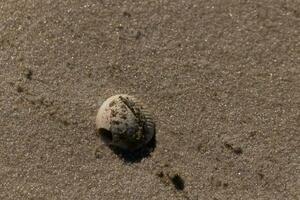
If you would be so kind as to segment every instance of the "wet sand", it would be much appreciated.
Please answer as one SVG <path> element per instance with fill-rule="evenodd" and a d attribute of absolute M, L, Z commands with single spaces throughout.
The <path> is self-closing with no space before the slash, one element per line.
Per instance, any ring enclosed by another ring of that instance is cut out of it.
<path fill-rule="evenodd" d="M 227 0 L 207 1 L 137 1 L 79 0 L 53 1 L 49 0 L 7 1 L 1 0 L 0 6 L 0 199 L 192 199 L 224 200 L 229 199 L 250 199 L 295 200 L 300 197 L 299 169 L 300 95 L 300 2 L 296 0 L 231 1 Z M 135 96 L 147 104 L 157 124 L 156 147 L 150 155 L 134 160 L 126 160 L 104 145 L 99 139 L 95 131 L 95 117 L 100 104 L 108 97 L 120 93 L 127 93 Z"/>

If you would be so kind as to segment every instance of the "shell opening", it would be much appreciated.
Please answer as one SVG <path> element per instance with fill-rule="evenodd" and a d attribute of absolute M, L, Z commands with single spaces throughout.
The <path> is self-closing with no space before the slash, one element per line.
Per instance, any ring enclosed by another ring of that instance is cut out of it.
<path fill-rule="evenodd" d="M 105 129 L 101 128 L 98 130 L 101 140 L 105 143 L 107 144 L 111 144 L 113 139 L 112 133 L 109 131 Z"/>

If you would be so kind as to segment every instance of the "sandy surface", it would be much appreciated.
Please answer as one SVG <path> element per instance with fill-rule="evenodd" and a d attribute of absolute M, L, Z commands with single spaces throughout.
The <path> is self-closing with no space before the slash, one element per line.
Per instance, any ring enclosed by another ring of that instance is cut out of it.
<path fill-rule="evenodd" d="M 159 199 L 206 199 L 211 200 L 254 199 L 291 200 L 300 198 L 299 146 L 300 118 L 300 0 L 275 0 L 249 1 L 245 0 L 187 1 L 170 1 L 72 0 L 61 1 L 41 0 L 0 0 L 0 199 Z M 134 95 L 147 104 L 157 123 L 157 141 L 155 150 L 147 157 L 137 162 L 126 162 L 101 143 L 95 133 L 95 117 L 100 104 L 106 98 L 119 92 Z M 173 185 L 172 178 L 178 183 Z"/>

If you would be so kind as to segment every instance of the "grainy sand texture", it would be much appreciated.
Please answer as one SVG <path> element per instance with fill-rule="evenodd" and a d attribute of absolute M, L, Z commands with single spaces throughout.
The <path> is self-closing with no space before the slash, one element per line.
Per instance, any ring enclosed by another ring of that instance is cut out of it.
<path fill-rule="evenodd" d="M 294 0 L 148 0 L 63 0 L 0 0 L 0 199 L 49 200 L 91 199 L 116 200 L 122 199 L 197 200 L 300 200 L 300 29 L 300 0 Z M 115 152 L 102 143 L 95 131 L 95 120 L 98 108 L 105 99 L 116 94 L 131 94 L 146 104 L 156 122 L 156 146 L 151 153 L 138 159 L 125 159 L 124 155 Z"/>

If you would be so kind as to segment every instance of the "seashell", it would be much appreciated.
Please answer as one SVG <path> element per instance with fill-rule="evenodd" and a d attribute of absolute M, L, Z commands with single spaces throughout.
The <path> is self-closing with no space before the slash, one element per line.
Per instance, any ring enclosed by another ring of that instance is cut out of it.
<path fill-rule="evenodd" d="M 99 109 L 96 119 L 96 127 L 100 135 L 104 142 L 110 146 L 132 151 L 140 148 L 146 145 L 155 135 L 155 124 L 152 118 L 145 108 L 145 106 L 135 98 L 131 96 L 124 94 L 119 94 L 121 95 L 116 95 L 109 98 L 105 101 L 103 103 Z"/>

